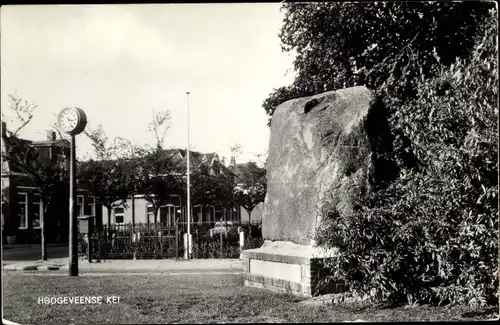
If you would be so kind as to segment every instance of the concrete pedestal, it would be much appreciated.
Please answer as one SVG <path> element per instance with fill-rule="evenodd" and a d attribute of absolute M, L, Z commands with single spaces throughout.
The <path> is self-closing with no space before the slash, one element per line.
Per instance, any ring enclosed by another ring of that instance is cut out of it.
<path fill-rule="evenodd" d="M 306 246 L 284 241 L 276 241 L 274 242 L 266 240 L 261 248 L 256 249 L 246 250 L 242 252 L 242 257 L 245 267 L 245 285 L 263 288 L 281 292 L 288 292 L 294 294 L 306 296 L 313 296 L 316 292 L 316 286 L 320 277 L 325 271 L 321 266 L 325 259 L 332 257 L 336 253 L 335 250 L 327 250 L 321 247 Z M 318 294 L 336 293 L 344 291 L 344 284 L 341 282 L 332 282 L 328 285 L 321 288 Z"/>

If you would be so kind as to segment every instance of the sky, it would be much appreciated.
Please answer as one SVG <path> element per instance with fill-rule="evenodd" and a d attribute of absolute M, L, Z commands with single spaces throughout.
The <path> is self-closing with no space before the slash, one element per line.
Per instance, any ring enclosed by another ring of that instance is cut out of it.
<path fill-rule="evenodd" d="M 190 149 L 205 152 L 216 152 L 229 161 L 231 145 L 240 144 L 243 152 L 238 158 L 239 162 L 247 161 L 267 151 L 269 139 L 268 117 L 261 105 L 273 89 L 290 84 L 294 75 L 292 67 L 293 55 L 281 51 L 279 33 L 283 18 L 278 2 L 258 4 L 182 4 L 98 5 L 44 5 L 2 6 L 0 21 L 1 43 L 1 111 L 10 118 L 8 94 L 13 94 L 38 106 L 32 121 L 21 131 L 20 136 L 32 140 L 45 140 L 46 132 L 55 121 L 57 113 L 67 107 L 81 107 L 86 113 L 90 130 L 102 125 L 109 138 L 122 137 L 136 144 L 154 144 L 154 135 L 148 131 L 148 123 L 153 119 L 153 110 L 160 111 L 168 110 L 171 114 L 171 126 L 166 134 L 165 147 L 182 148 L 187 146 L 187 132 L 188 90 L 190 113 Z M 77 158 L 91 153 L 90 141 L 83 134 L 77 136 Z M 7 120 L 8 125 L 17 125 L 15 121 Z"/>

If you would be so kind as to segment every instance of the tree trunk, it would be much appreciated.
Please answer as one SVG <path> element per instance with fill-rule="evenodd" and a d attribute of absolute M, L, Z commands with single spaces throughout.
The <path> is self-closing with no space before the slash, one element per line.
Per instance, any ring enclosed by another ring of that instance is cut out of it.
<path fill-rule="evenodd" d="M 158 214 L 160 210 L 160 207 L 156 207 L 155 205 L 154 210 L 155 208 L 154 219 L 154 223 L 157 224 L 158 220 Z"/>
<path fill-rule="evenodd" d="M 47 260 L 47 251 L 46 234 L 45 219 L 46 209 L 44 206 L 43 201 L 41 201 L 42 207 L 42 215 L 40 216 L 41 236 L 41 250 L 42 260 Z"/>
<path fill-rule="evenodd" d="M 131 201 L 132 217 L 132 225 L 135 226 L 135 198 L 133 193 L 132 196 Z"/>
<path fill-rule="evenodd" d="M 45 201 L 47 201 L 46 205 L 45 203 L 41 196 L 40 195 L 41 199 L 41 202 L 40 200 L 42 206 L 41 208 L 42 212 L 40 216 L 41 239 L 41 257 L 43 261 L 47 260 L 47 248 L 46 233 L 45 216 L 48 210 L 49 205 L 51 200 L 51 196 Z"/>
<path fill-rule="evenodd" d="M 107 221 L 107 225 L 109 230 L 111 223 L 111 216 L 112 210 L 111 206 L 109 207 L 107 207 L 108 216 Z"/>
<path fill-rule="evenodd" d="M 252 211 L 250 210 L 248 211 L 247 209 L 249 216 L 249 237 L 251 237 L 252 233 L 252 228 L 251 219 L 251 215 Z"/>

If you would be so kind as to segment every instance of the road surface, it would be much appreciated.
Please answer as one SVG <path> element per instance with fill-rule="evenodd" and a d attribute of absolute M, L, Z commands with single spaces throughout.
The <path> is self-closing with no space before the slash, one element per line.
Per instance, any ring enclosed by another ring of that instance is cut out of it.
<path fill-rule="evenodd" d="M 40 245 L 29 245 L 31 246 L 17 247 L 10 248 L 8 247 L 4 247 L 2 257 L 2 261 L 36 261 L 41 259 L 41 249 Z M 47 252 L 48 258 L 63 258 L 69 256 L 69 246 L 47 246 Z"/>

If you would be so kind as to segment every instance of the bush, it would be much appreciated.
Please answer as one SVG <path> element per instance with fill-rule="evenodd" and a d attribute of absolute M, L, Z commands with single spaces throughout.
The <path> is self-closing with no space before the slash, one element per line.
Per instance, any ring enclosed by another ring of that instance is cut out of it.
<path fill-rule="evenodd" d="M 223 237 L 222 246 L 222 254 L 221 252 L 220 237 L 217 236 L 212 239 L 198 240 L 194 239 L 192 244 L 193 246 L 193 258 L 209 259 L 212 258 L 238 258 L 240 255 L 240 250 L 238 242 L 228 240 Z"/>
<path fill-rule="evenodd" d="M 194 239 L 193 242 L 193 258 L 239 258 L 241 252 L 238 241 L 230 240 L 223 237 L 222 253 L 221 255 L 220 242 L 220 237 L 217 236 L 211 239 L 198 240 Z M 263 238 L 257 238 L 247 237 L 245 240 L 245 244 L 244 249 L 252 249 L 261 247 L 263 243 Z"/>
<path fill-rule="evenodd" d="M 245 251 L 247 249 L 253 249 L 260 248 L 264 242 L 264 239 L 261 237 L 250 237 L 250 236 L 245 239 L 244 247 Z"/>
<path fill-rule="evenodd" d="M 383 155 L 398 165 L 399 178 L 389 184 L 375 184 L 359 196 L 357 210 L 351 215 L 340 215 L 331 204 L 325 210 L 325 227 L 320 230 L 320 237 L 327 246 L 334 246 L 340 248 L 340 255 L 327 264 L 332 272 L 324 281 L 332 278 L 345 280 L 351 293 L 357 295 L 370 295 L 374 300 L 443 303 L 467 303 L 474 306 L 481 306 L 498 301 L 498 101 L 497 30 L 496 13 L 480 26 L 480 33 L 471 57 L 466 60 L 460 58 L 450 66 L 442 66 L 439 56 L 435 54 L 437 77 L 423 80 L 419 74 L 419 62 L 413 59 L 418 51 L 410 48 L 392 61 L 394 66 L 399 63 L 400 77 L 391 79 L 378 90 L 389 112 L 389 122 L 393 140 L 393 151 Z M 413 86 L 417 94 L 411 99 L 406 99 L 397 91 Z M 405 66 L 401 67 L 401 56 L 405 56 Z"/>

